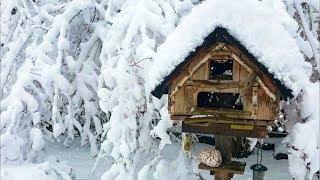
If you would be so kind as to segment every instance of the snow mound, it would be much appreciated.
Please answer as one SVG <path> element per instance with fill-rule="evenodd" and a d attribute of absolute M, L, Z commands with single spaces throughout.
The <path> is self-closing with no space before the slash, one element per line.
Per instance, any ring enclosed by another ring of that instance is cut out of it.
<path fill-rule="evenodd" d="M 146 87 L 149 92 L 162 82 L 162 80 L 172 72 L 176 66 L 182 62 L 188 55 L 201 45 L 206 37 L 218 27 L 222 27 L 228 30 L 229 33 L 242 43 L 257 59 L 261 63 L 267 67 L 270 73 L 274 74 L 276 79 L 278 79 L 293 91 L 293 95 L 297 95 L 306 84 L 311 73 L 311 66 L 305 62 L 303 57 L 295 41 L 289 32 L 295 32 L 297 25 L 287 13 L 283 4 L 279 1 L 264 1 L 264 2 L 248 0 L 241 1 L 227 0 L 223 1 L 213 0 L 204 2 L 192 9 L 191 13 L 185 17 L 173 32 L 169 35 L 164 43 L 160 45 L 149 72 Z"/>

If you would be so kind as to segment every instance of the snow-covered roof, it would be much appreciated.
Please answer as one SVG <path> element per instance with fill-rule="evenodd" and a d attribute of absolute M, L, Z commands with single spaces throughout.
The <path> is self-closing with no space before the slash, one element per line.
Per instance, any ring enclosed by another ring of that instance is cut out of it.
<path fill-rule="evenodd" d="M 160 45 L 149 72 L 146 87 L 149 92 L 153 91 L 156 87 L 164 89 L 167 88 L 165 84 L 160 84 L 169 77 L 173 71 L 185 61 L 187 57 L 195 51 L 197 47 L 201 46 L 212 32 L 218 27 L 222 27 L 226 29 L 230 35 L 238 41 L 254 56 L 257 61 L 265 67 L 272 76 L 291 90 L 293 95 L 297 95 L 309 80 L 308 78 L 311 73 L 311 66 L 305 62 L 303 57 L 295 41 L 289 32 L 296 30 L 296 24 L 287 13 L 281 1 L 263 1 L 243 0 L 239 1 L 235 0 L 208 0 L 203 2 L 192 10 L 181 22 L 173 32 L 169 35 L 164 43 Z"/>

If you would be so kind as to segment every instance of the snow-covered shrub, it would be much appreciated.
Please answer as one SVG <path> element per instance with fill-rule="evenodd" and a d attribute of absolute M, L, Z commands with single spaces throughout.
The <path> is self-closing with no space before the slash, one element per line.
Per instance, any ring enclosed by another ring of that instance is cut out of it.
<path fill-rule="evenodd" d="M 99 67 L 96 53 L 99 49 L 100 43 L 94 33 L 95 23 L 99 21 L 104 13 L 104 8 L 94 1 L 74 1 L 67 3 L 63 1 L 48 2 L 34 1 L 14 0 L 10 1 L 3 1 L 1 5 L 1 112 L 1 162 L 20 162 L 27 159 L 35 161 L 44 147 L 46 138 L 54 137 L 58 139 L 64 138 L 66 146 L 69 140 L 74 138 L 74 134 L 80 134 L 84 145 L 89 140 L 93 154 L 97 153 L 97 140 L 102 132 L 102 113 L 99 109 L 96 92 Z"/>
<path fill-rule="evenodd" d="M 152 136 L 161 138 L 160 149 L 170 142 L 170 138 L 166 133 L 166 129 L 173 125 L 168 120 L 168 115 L 161 111 L 161 115 L 167 116 L 157 124 L 160 117 L 159 111 L 164 104 L 153 98 L 145 92 L 144 84 L 149 65 L 155 53 L 157 46 L 163 42 L 168 33 L 172 31 L 178 22 L 179 18 L 187 12 L 192 6 L 191 1 L 167 0 L 162 0 L 118 1 L 108 1 L 108 7 L 105 18 L 110 25 L 108 32 L 102 40 L 102 47 L 100 56 L 101 66 L 98 95 L 100 99 L 99 104 L 101 109 L 108 115 L 109 121 L 104 124 L 104 141 L 101 145 L 99 157 L 111 156 L 115 162 L 112 166 L 102 177 L 102 179 L 113 179 L 132 178 L 136 177 L 138 172 L 144 165 L 150 161 L 155 163 L 152 157 L 158 157 L 160 153 L 157 142 Z M 162 102 L 167 101 L 164 98 Z"/>
<path fill-rule="evenodd" d="M 110 0 L 97 1 L 76 0 L 68 2 L 62 1 L 35 1 L 14 0 L 1 2 L 1 141 L 1 163 L 20 163 L 25 160 L 36 161 L 41 159 L 41 153 L 45 146 L 46 139 L 64 140 L 66 147 L 76 134 L 80 134 L 82 146 L 89 141 L 93 155 L 98 152 L 100 136 L 103 131 L 102 124 L 104 124 L 104 131 L 103 142 L 100 154 L 110 155 L 117 163 L 112 167 L 120 166 L 133 171 L 129 173 L 135 173 L 143 164 L 136 164 L 146 150 L 152 154 L 150 161 L 158 153 L 149 150 L 159 145 L 152 137 L 161 137 L 160 149 L 170 142 L 170 138 L 166 131 L 172 124 L 169 120 L 164 101 L 153 99 L 144 90 L 144 79 L 150 63 L 158 45 L 163 42 L 167 34 L 174 29 L 180 18 L 188 12 L 196 1 L 186 0 L 157 0 L 126 1 Z"/>
<path fill-rule="evenodd" d="M 301 51 L 304 55 L 306 61 L 310 62 L 313 68 L 313 72 L 309 80 L 315 83 L 305 88 L 296 98 L 291 100 L 283 105 L 284 111 L 286 118 L 285 122 L 286 130 L 290 132 L 289 136 L 284 141 L 289 152 L 289 168 L 290 172 L 295 179 L 312 179 L 312 177 L 316 172 L 320 170 L 319 160 L 320 156 L 319 123 L 320 119 L 319 115 L 320 103 L 319 94 L 320 50 L 319 41 L 320 43 L 320 31 L 319 27 L 320 19 L 320 4 L 318 0 L 312 0 L 308 1 L 304 0 L 284 0 L 288 12 L 295 21 L 296 19 L 298 26 L 298 31 L 293 31 L 288 29 L 295 39 Z"/>

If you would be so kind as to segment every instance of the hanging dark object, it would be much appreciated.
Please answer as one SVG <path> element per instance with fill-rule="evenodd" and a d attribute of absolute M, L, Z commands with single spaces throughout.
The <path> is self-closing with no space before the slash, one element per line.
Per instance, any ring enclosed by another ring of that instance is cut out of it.
<path fill-rule="evenodd" d="M 253 180 L 264 180 L 264 177 L 265 173 L 268 169 L 267 167 L 261 164 L 262 160 L 262 150 L 261 146 L 262 146 L 260 143 L 260 148 L 258 145 L 257 150 L 257 163 L 251 166 L 250 169 L 254 170 L 253 171 Z"/>

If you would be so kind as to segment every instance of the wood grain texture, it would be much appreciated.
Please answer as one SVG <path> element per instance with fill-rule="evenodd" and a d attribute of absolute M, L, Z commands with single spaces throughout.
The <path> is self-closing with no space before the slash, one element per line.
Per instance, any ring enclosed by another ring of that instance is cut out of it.
<path fill-rule="evenodd" d="M 206 114 L 217 114 L 221 117 L 227 118 L 246 119 L 251 119 L 265 121 L 274 121 L 279 110 L 278 108 L 279 98 L 279 91 L 273 82 L 265 75 L 241 52 L 235 47 L 221 43 L 219 43 L 206 50 L 200 50 L 198 54 L 187 64 L 183 67 L 183 71 L 171 81 L 169 93 L 169 106 L 170 114 L 174 116 L 188 116 Z M 199 92 L 230 93 L 240 93 L 241 99 L 244 106 L 243 109 L 243 113 L 240 113 L 235 110 L 229 109 L 222 109 L 199 108 L 197 106 L 197 96 Z M 215 59 L 233 59 L 233 80 L 215 80 L 209 79 L 209 61 L 214 60 Z M 258 105 L 254 105 L 252 100 L 253 98 L 258 99 Z M 252 87 L 256 84 L 255 89 Z M 250 115 L 246 113 L 250 111 Z"/>
<path fill-rule="evenodd" d="M 231 129 L 231 124 L 221 124 L 215 123 L 217 124 L 199 125 L 186 124 L 185 122 L 182 122 L 182 132 L 198 133 L 205 134 L 224 135 L 228 136 L 241 137 L 263 138 L 266 138 L 268 133 L 266 127 L 262 126 L 254 126 L 252 130 L 235 129 Z"/>

